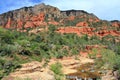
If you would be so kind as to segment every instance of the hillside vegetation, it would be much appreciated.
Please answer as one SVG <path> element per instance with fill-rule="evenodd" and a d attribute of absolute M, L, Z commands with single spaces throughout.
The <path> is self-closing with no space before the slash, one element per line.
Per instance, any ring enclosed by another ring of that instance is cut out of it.
<path fill-rule="evenodd" d="M 6 76 L 15 71 L 16 69 L 21 68 L 21 64 L 33 61 L 38 61 L 40 62 L 45 61 L 44 68 L 49 63 L 50 59 L 62 59 L 66 57 L 71 57 L 75 56 L 77 60 L 78 58 L 79 60 L 78 55 L 80 56 L 89 58 L 94 60 L 96 68 L 99 69 L 104 72 L 108 70 L 118 71 L 120 72 L 120 40 L 120 21 L 115 20 L 113 21 L 102 20 L 98 18 L 98 17 L 91 13 L 88 13 L 82 10 L 73 10 L 61 11 L 57 8 L 49 5 L 42 4 L 31 7 L 26 7 L 19 9 L 7 12 L 7 13 L 0 14 L 0 67 L 0 79 L 1 79 Z M 59 80 L 60 80 L 63 75 L 61 70 L 61 64 L 56 63 L 51 66 L 51 70 L 55 73 L 55 77 Z M 55 69 L 58 67 L 59 70 Z"/>
<path fill-rule="evenodd" d="M 35 60 L 40 61 L 44 60 L 42 59 L 48 60 L 46 59 L 57 58 L 62 58 L 65 56 L 79 55 L 80 51 L 82 51 L 86 50 L 86 46 L 89 45 L 103 45 L 107 46 L 107 49 L 102 51 L 101 53 L 103 56 L 102 60 L 98 60 L 96 57 L 96 61 L 103 61 L 96 64 L 100 67 L 102 66 L 107 64 L 111 69 L 115 69 L 119 70 L 120 62 L 119 63 L 120 53 L 120 44 L 119 42 L 115 42 L 115 37 L 113 36 L 109 36 L 103 37 L 101 40 L 100 38 L 96 36 L 90 37 L 86 35 L 81 36 L 83 37 L 78 36 L 75 34 L 60 34 L 55 32 L 56 28 L 56 26 L 52 26 L 54 25 L 50 26 L 49 27 L 49 31 L 45 32 L 41 32 L 37 34 L 30 34 L 26 32 L 18 32 L 15 30 L 11 31 L 6 29 L 0 28 L 0 47 L 1 45 L 0 52 L 0 76 L 1 78 L 9 74 L 9 73 L 14 71 L 15 69 L 20 67 L 20 64 Z M 96 53 L 94 49 L 92 53 Z M 111 39 L 108 41 L 109 37 Z M 101 62 L 101 66 L 100 65 Z"/>

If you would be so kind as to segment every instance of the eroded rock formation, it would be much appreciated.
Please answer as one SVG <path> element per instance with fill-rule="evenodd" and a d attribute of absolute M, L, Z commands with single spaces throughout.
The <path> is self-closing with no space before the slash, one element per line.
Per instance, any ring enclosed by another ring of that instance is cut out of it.
<path fill-rule="evenodd" d="M 94 29 L 95 28 L 85 27 L 79 27 L 81 28 L 77 27 L 60 27 L 62 28 L 58 28 L 56 32 L 64 34 L 62 33 L 74 33 L 78 35 L 86 34 L 90 35 L 94 35 L 94 31 L 93 33 Z"/>
<path fill-rule="evenodd" d="M 118 36 L 120 36 L 120 32 L 119 32 L 115 30 L 101 30 L 95 33 L 98 34 L 96 35 L 103 37 L 107 35 Z"/>
<path fill-rule="evenodd" d="M 11 26 L 11 18 L 8 18 L 8 20 L 5 26 L 5 28 L 10 28 Z"/>
<path fill-rule="evenodd" d="M 77 35 L 88 34 L 89 36 L 96 35 L 102 37 L 107 36 L 105 35 L 120 36 L 120 22 L 116 20 L 111 22 L 109 21 L 101 20 L 93 14 L 92 13 L 88 13 L 82 10 L 73 10 L 61 11 L 57 8 L 52 6 L 43 4 L 39 4 L 32 7 L 23 7 L 23 8 L 12 11 L 7 12 L 0 15 L 0 26 L 3 26 L 4 28 L 11 29 L 16 29 L 16 27 L 18 31 L 24 32 L 25 29 L 28 28 L 34 28 L 39 27 L 39 28 L 43 27 L 47 28 L 50 25 L 60 26 L 62 27 L 58 28 L 56 32 L 63 33 L 76 33 Z M 67 26 L 71 26 L 72 27 L 67 27 Z M 65 28 L 63 27 L 64 25 L 65 27 Z M 23 31 L 22 30 L 23 28 Z"/>
<path fill-rule="evenodd" d="M 93 17 L 91 16 L 96 17 L 95 15 L 91 14 L 88 13 L 82 10 L 75 10 L 61 11 L 57 8 L 49 5 L 45 5 L 43 2 L 43 4 L 32 6 L 34 7 L 23 7 L 23 8 L 12 11 L 10 11 L 6 13 L 1 14 L 0 17 L 0 26 L 4 26 L 6 28 L 28 28 L 42 26 L 44 25 L 45 26 L 50 24 L 57 25 L 62 23 L 59 23 L 59 19 L 60 20 L 67 18 L 71 21 L 75 19 L 76 16 L 80 16 L 85 15 L 85 16 L 87 15 Z M 83 24 L 86 26 L 87 26 L 87 24 Z M 50 20 L 52 21 L 49 21 Z"/>
<path fill-rule="evenodd" d="M 78 27 L 88 27 L 88 23 L 86 22 L 80 22 L 75 25 Z"/>

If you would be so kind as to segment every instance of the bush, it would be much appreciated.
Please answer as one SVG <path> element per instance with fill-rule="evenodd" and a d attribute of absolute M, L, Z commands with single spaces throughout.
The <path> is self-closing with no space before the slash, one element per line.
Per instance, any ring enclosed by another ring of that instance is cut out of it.
<path fill-rule="evenodd" d="M 0 51 L 0 55 L 3 56 L 7 55 L 8 56 L 14 55 L 14 53 L 18 52 L 19 48 L 19 46 L 15 45 L 5 44 L 1 47 Z"/>
<path fill-rule="evenodd" d="M 49 31 L 53 32 L 57 29 L 56 26 L 52 25 L 49 25 Z"/>
<path fill-rule="evenodd" d="M 0 41 L 4 43 L 11 44 L 13 43 L 13 38 L 14 40 L 15 36 L 11 31 L 1 28 L 0 29 Z"/>
<path fill-rule="evenodd" d="M 55 75 L 55 79 L 58 80 L 63 80 L 62 77 L 63 76 L 62 71 L 62 67 L 61 63 L 57 62 L 56 63 L 51 65 L 50 68 L 54 73 Z"/>
<path fill-rule="evenodd" d="M 119 68 L 120 64 L 120 59 L 119 61 L 120 57 L 118 54 L 116 54 L 112 51 L 108 49 L 101 49 L 100 52 L 102 56 L 102 58 L 96 58 L 95 61 L 97 66 L 100 67 L 105 67 L 106 69 L 110 69 L 114 70 L 115 69 L 120 71 L 120 66 Z M 97 55 L 98 52 L 93 53 Z"/>
<path fill-rule="evenodd" d="M 57 63 L 51 65 L 50 68 L 55 74 L 60 75 L 62 74 L 62 69 L 61 71 L 62 67 L 61 63 L 57 62 Z"/>
<path fill-rule="evenodd" d="M 9 75 L 9 73 L 13 72 L 16 68 L 20 68 L 21 67 L 17 62 L 9 61 L 4 58 L 0 58 L 0 79 L 1 79 L 5 76 Z"/>

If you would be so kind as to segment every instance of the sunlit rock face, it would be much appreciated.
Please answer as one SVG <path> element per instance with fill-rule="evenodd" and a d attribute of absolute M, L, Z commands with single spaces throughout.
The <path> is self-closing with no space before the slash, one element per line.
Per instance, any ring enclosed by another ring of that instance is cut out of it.
<path fill-rule="evenodd" d="M 10 28 L 11 26 L 11 18 L 9 18 L 5 26 L 5 28 Z"/>
<path fill-rule="evenodd" d="M 71 10 L 61 11 L 57 8 L 49 5 L 45 5 L 44 3 L 41 4 L 29 7 L 24 7 L 16 10 L 10 11 L 6 13 L 1 14 L 0 17 L 0 26 L 3 26 L 4 28 L 11 29 L 16 29 L 20 31 L 23 29 L 24 30 L 26 30 L 28 28 L 35 28 L 39 27 L 39 28 L 43 27 L 47 29 L 49 26 L 50 25 L 56 25 L 54 26 L 59 27 L 56 32 L 63 33 L 76 33 L 78 35 L 86 34 L 90 36 L 96 35 L 102 37 L 109 35 L 116 36 L 120 36 L 120 21 L 115 20 L 113 21 L 108 21 L 99 19 L 98 17 L 91 13 L 88 13 L 82 10 Z M 64 27 L 66 28 L 61 28 Z M 72 27 L 69 27 L 70 26 Z"/>
<path fill-rule="evenodd" d="M 39 26 L 43 25 L 46 26 L 46 24 L 47 24 L 45 19 L 56 18 L 60 16 L 60 10 L 58 8 L 43 4 L 39 4 L 41 5 L 36 5 L 33 7 L 23 7 L 23 8 L 12 11 L 10 11 L 6 13 L 0 15 L 0 21 L 1 19 L 0 24 L 0 25 L 5 27 L 6 28 L 26 28 Z M 53 22 L 55 23 L 51 23 L 54 24 L 56 25 L 58 23 Z"/>
<path fill-rule="evenodd" d="M 112 26 L 117 27 L 119 27 L 120 29 L 120 21 L 116 20 L 112 21 L 111 20 Z"/>
<path fill-rule="evenodd" d="M 88 27 L 88 23 L 86 22 L 80 22 L 76 24 L 77 27 L 81 26 L 86 27 Z"/>
<path fill-rule="evenodd" d="M 58 22 L 61 20 L 61 21 L 65 19 L 66 18 L 68 18 L 68 20 L 72 21 L 74 20 L 76 16 L 80 16 L 78 17 L 83 16 L 85 19 L 86 15 L 95 17 L 97 17 L 92 14 L 90 14 L 82 10 L 73 10 L 61 11 L 57 8 L 49 5 L 45 5 L 44 3 L 41 4 L 29 7 L 24 7 L 16 10 L 10 11 L 6 13 L 1 14 L 0 17 L 0 25 L 5 27 L 6 28 L 29 28 L 43 25 L 45 26 L 49 24 L 57 25 L 62 23 Z M 83 25 L 87 26 L 87 24 L 80 24 Z"/>
<path fill-rule="evenodd" d="M 94 35 L 94 31 L 93 33 L 94 28 L 86 27 L 79 27 L 81 28 L 77 27 L 64 27 L 66 28 L 62 27 L 60 28 L 58 28 L 56 32 L 61 33 L 74 33 L 78 35 L 86 34 L 90 35 Z"/>

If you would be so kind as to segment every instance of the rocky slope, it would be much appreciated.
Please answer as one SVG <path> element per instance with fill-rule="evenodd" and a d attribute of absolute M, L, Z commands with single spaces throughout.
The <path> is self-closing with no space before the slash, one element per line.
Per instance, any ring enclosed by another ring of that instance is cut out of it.
<path fill-rule="evenodd" d="M 0 17 L 0 25 L 5 27 L 6 28 L 23 28 L 34 27 L 42 25 L 47 25 L 47 23 L 50 24 L 57 24 L 57 22 L 59 22 L 60 19 L 61 23 L 64 19 L 65 20 L 70 17 L 71 19 L 71 16 L 76 17 L 76 16 L 83 17 L 89 16 L 90 17 L 95 17 L 97 20 L 97 17 L 92 14 L 90 14 L 84 11 L 80 10 L 75 10 L 61 11 L 57 8 L 49 5 L 41 4 L 40 5 L 36 5 L 32 7 L 23 7 L 23 8 L 12 11 L 10 11 L 6 13 L 1 14 Z M 56 23 L 55 22 L 56 20 Z"/>
<path fill-rule="evenodd" d="M 57 7 L 48 6 L 50 5 L 41 4 L 39 5 L 37 5 L 33 7 L 25 7 L 17 10 L 11 11 L 8 12 L 0 15 L 0 21 L 1 19 L 0 24 L 0 25 L 4 26 L 6 28 L 24 28 L 33 27 L 41 25 L 46 25 L 46 23 L 44 23 L 45 17 L 47 16 L 48 18 L 53 17 L 59 17 L 60 13 L 59 9 L 55 8 Z"/>
<path fill-rule="evenodd" d="M 42 66 L 46 63 L 44 61 L 42 62 L 34 61 L 20 65 L 22 66 L 21 68 L 16 70 L 16 71 L 12 73 L 8 76 L 2 79 L 3 80 L 18 80 L 16 79 L 20 80 L 24 80 L 26 78 L 30 78 L 32 80 L 56 80 L 54 76 L 54 74 L 50 69 L 50 67 L 51 65 L 56 63 L 57 62 L 61 63 L 62 65 L 62 70 L 64 73 L 65 74 L 73 73 L 77 71 L 75 68 L 76 67 L 77 67 L 82 64 L 89 63 L 89 62 L 91 63 L 95 62 L 91 59 L 90 59 L 78 56 L 79 59 L 77 60 L 76 61 L 75 57 L 66 57 L 62 59 L 51 59 L 47 65 L 48 66 L 44 67 Z"/>
<path fill-rule="evenodd" d="M 110 22 L 110 21 L 101 20 L 93 14 L 88 13 L 82 10 L 73 10 L 61 11 L 57 8 L 49 5 L 45 5 L 44 3 L 41 4 L 29 7 L 24 7 L 20 9 L 15 10 L 4 13 L 0 15 L 0 26 L 3 26 L 4 28 L 11 29 L 17 29 L 19 31 L 24 30 L 22 31 L 26 31 L 27 28 L 36 28 L 36 27 L 41 30 L 45 28 L 47 30 L 50 24 L 59 26 L 60 27 L 66 27 L 65 29 L 61 28 L 59 28 L 58 27 L 57 32 L 64 33 L 75 33 L 79 35 L 84 34 L 88 34 L 89 36 L 96 35 L 102 37 L 107 35 L 118 36 L 120 35 L 120 31 L 119 33 L 120 27 L 120 22 L 116 20 Z M 79 28 L 80 27 L 82 28 Z"/>
<path fill-rule="evenodd" d="M 19 9 L 7 12 L 0 15 L 0 26 L 4 27 L 4 28 L 12 30 L 17 29 L 17 31 L 19 31 L 24 32 L 29 31 L 30 34 L 33 33 L 35 34 L 41 31 L 45 30 L 47 31 L 50 26 L 51 28 L 51 25 L 55 25 L 54 27 L 56 28 L 55 32 L 63 34 L 73 33 L 79 35 L 77 36 L 81 36 L 84 34 L 88 34 L 87 39 L 93 39 L 90 37 L 95 35 L 100 37 L 100 39 L 106 37 L 104 36 L 108 36 L 107 40 L 111 40 L 111 36 L 109 35 L 115 36 L 115 40 L 114 38 L 113 41 L 120 42 L 120 21 L 114 20 L 115 21 L 110 21 L 102 20 L 97 17 L 93 14 L 88 13 L 82 10 L 73 10 L 61 11 L 57 8 L 49 5 L 41 4 L 40 5 L 36 5 L 31 7 L 26 7 Z M 54 80 L 54 78 L 53 73 L 49 72 L 51 71 L 47 69 L 47 70 L 42 67 L 43 64 L 42 64 L 38 62 L 35 62 L 31 63 L 23 64 L 21 69 L 20 69 L 14 73 L 11 73 L 9 77 L 3 80 L 11 80 L 11 78 L 19 77 L 20 76 L 23 78 L 27 76 L 28 76 L 34 80 L 40 78 L 42 78 L 42 80 Z M 63 65 L 63 70 L 64 74 L 67 74 L 71 72 L 75 72 L 76 70 L 72 69 L 75 67 L 81 64 L 81 63 L 92 62 L 94 61 L 92 60 L 84 58 L 89 56 L 87 55 L 90 54 L 92 49 L 95 48 L 100 49 L 102 46 L 98 44 L 99 45 L 90 45 L 84 44 L 87 46 L 83 46 L 85 50 L 81 51 L 83 50 L 77 51 L 79 52 L 81 57 L 78 57 L 78 60 L 72 57 L 73 58 L 66 58 L 55 60 L 57 59 L 51 59 L 50 63 L 47 65 L 49 66 L 54 63 L 58 61 Z M 94 57 L 101 58 L 101 55 L 99 54 Z M 38 49 L 42 50 L 42 46 L 40 49 L 38 45 L 36 49 Z M 106 75 L 108 76 L 110 75 L 108 74 L 109 75 L 106 74 L 103 78 L 106 78 Z M 103 48 L 106 48 L 106 44 L 105 47 L 103 44 Z M 31 37 L 30 43 L 33 43 L 31 42 L 32 38 Z M 52 46 L 51 42 L 49 42 L 51 46 Z M 63 42 L 61 46 L 65 47 L 62 45 L 64 44 Z M 114 43 L 114 45 L 117 45 L 117 43 Z M 115 75 L 116 74 L 111 73 L 110 74 Z M 65 40 L 67 41 L 65 42 L 71 42 L 69 41 Z M 48 75 L 48 77 L 44 77 L 47 75 Z M 53 40 L 53 38 L 49 39 L 52 40 Z M 42 45 L 45 46 L 49 46 L 47 45 Z M 54 43 L 55 45 L 56 47 L 56 43 Z M 67 46 L 68 48 L 71 46 Z M 32 46 L 30 49 L 32 50 Z M 25 48 L 26 50 L 27 52 L 27 48 Z M 92 40 L 93 42 L 95 41 L 93 40 Z M 23 39 L 24 40 L 27 38 Z M 8 40 L 7 38 L 6 41 Z M 45 42 L 46 44 L 46 39 Z M 64 43 L 67 44 L 69 43 Z M 76 50 L 79 48 L 75 49 Z"/>

